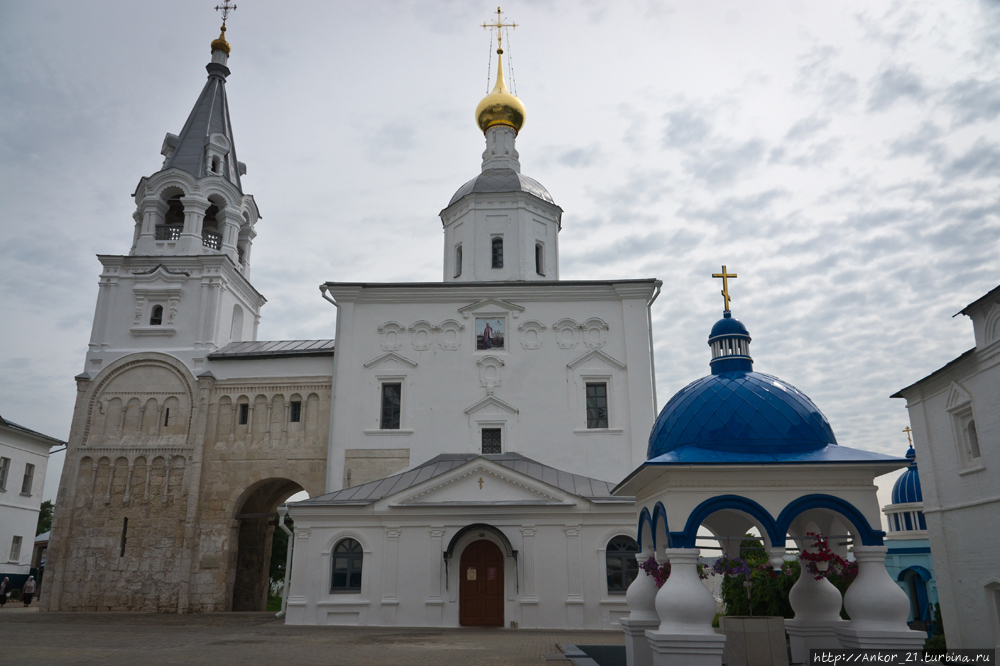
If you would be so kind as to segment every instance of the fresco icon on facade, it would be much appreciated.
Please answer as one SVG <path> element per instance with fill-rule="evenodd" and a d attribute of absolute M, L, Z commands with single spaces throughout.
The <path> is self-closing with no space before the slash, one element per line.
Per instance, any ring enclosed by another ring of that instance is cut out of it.
<path fill-rule="evenodd" d="M 496 349 L 501 350 L 505 349 L 505 318 L 501 317 L 497 318 L 476 318 L 476 346 L 477 350 L 483 350 Z"/>

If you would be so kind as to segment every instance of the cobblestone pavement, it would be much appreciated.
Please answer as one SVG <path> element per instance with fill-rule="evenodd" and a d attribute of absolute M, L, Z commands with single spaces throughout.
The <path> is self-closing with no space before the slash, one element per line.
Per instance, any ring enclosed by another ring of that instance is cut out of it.
<path fill-rule="evenodd" d="M 294 627 L 286 626 L 271 613 L 242 613 L 181 615 L 19 612 L 0 609 L 0 664 L 117 665 L 156 666 L 160 664 L 266 666 L 362 666 L 461 665 L 516 666 L 545 664 L 544 655 L 558 654 L 558 643 L 597 644 L 624 644 L 622 631 L 554 631 L 530 630 L 324 627 Z"/>

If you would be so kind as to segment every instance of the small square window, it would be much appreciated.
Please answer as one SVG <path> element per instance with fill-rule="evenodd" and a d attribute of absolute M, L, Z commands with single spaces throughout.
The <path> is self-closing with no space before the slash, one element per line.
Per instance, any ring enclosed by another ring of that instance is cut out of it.
<path fill-rule="evenodd" d="M 400 429 L 401 404 L 401 383 L 386 383 L 382 385 L 381 402 L 381 408 L 380 429 L 395 430 Z"/>
<path fill-rule="evenodd" d="M 30 495 L 31 493 L 33 482 L 33 477 L 35 465 L 30 463 L 25 465 L 25 471 L 22 484 L 21 495 Z"/>
<path fill-rule="evenodd" d="M 608 416 L 607 383 L 586 383 L 586 395 L 587 429 L 605 429 L 609 427 Z"/>
<path fill-rule="evenodd" d="M 498 454 L 502 453 L 502 430 L 499 428 L 484 428 L 482 431 L 482 454 Z"/>
<path fill-rule="evenodd" d="M 239 405 L 239 425 L 247 425 L 249 416 L 249 406 L 246 402 Z"/>
<path fill-rule="evenodd" d="M 300 422 L 301 418 L 301 401 L 292 401 L 290 404 L 290 422 Z"/>

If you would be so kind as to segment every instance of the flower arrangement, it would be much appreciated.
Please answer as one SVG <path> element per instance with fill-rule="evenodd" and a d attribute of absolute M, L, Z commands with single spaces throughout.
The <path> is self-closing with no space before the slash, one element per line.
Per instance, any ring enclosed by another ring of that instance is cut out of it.
<path fill-rule="evenodd" d="M 650 556 L 646 561 L 639 564 L 639 568 L 644 571 L 646 575 L 653 576 L 657 589 L 661 588 L 669 576 L 671 570 L 670 563 L 666 562 L 661 565 L 657 562 L 654 556 Z"/>
<path fill-rule="evenodd" d="M 844 579 L 851 580 L 857 575 L 857 563 L 846 560 L 835 553 L 829 547 L 828 538 L 821 533 L 808 532 L 805 536 L 813 538 L 813 551 L 803 549 L 800 558 L 809 572 L 817 580 L 828 577 L 834 573 Z"/>
<path fill-rule="evenodd" d="M 639 564 L 639 568 L 654 579 L 657 589 L 661 588 L 662 586 L 670 576 L 671 566 L 669 562 L 662 563 L 662 565 L 658 564 L 654 556 L 650 556 L 647 560 Z M 704 571 L 705 567 L 699 563 L 697 567 L 699 578 L 706 579 L 709 575 Z"/>
<path fill-rule="evenodd" d="M 730 559 L 727 555 L 721 555 L 715 562 L 712 569 L 714 573 L 722 575 L 735 576 L 743 575 L 749 577 L 751 573 L 750 565 L 742 558 L 738 556 Z"/>

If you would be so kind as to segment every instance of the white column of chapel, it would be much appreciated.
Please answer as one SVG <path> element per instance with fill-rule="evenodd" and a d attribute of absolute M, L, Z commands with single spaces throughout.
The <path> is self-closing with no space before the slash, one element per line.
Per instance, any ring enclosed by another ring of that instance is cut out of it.
<path fill-rule="evenodd" d="M 844 607 L 851 619 L 848 626 L 836 629 L 840 644 L 845 649 L 882 649 L 921 650 L 927 635 L 923 632 L 910 629 L 907 624 L 910 608 L 910 601 L 906 594 L 892 579 L 885 567 L 887 547 L 854 545 L 853 553 L 858 565 L 858 575 L 844 595 Z"/>
<path fill-rule="evenodd" d="M 655 606 L 657 591 L 654 578 L 640 570 L 626 592 L 626 599 L 630 612 L 629 616 L 619 621 L 626 635 L 626 647 L 627 665 L 632 666 L 653 666 L 652 652 L 644 632 L 658 627 L 660 623 Z M 643 545 L 642 551 L 637 556 L 637 562 L 641 564 L 657 553 L 649 543 Z"/>
<path fill-rule="evenodd" d="M 800 573 L 798 579 L 789 592 L 789 602 L 795 614 L 794 618 L 785 620 L 785 626 L 790 642 L 792 662 L 807 663 L 810 650 L 831 649 L 840 649 L 840 644 L 837 634 L 837 628 L 847 627 L 848 622 L 841 618 L 842 597 L 840 591 L 825 577 L 818 580 L 808 570 L 804 560 L 800 565 Z M 802 544 L 806 551 L 815 551 L 815 546 L 806 545 L 806 539 Z"/>
<path fill-rule="evenodd" d="M 699 577 L 697 567 L 701 550 L 697 548 L 665 548 L 663 553 L 671 565 L 671 574 L 656 595 L 655 608 L 660 621 L 659 626 L 645 632 L 652 654 L 652 666 L 721 666 L 726 640 L 725 636 L 717 633 L 712 625 L 716 611 L 716 604 L 712 595 Z"/>

